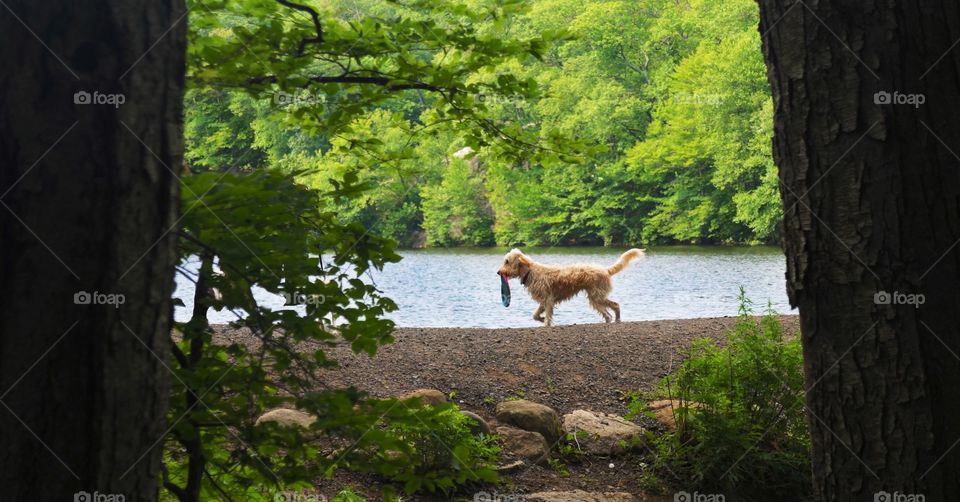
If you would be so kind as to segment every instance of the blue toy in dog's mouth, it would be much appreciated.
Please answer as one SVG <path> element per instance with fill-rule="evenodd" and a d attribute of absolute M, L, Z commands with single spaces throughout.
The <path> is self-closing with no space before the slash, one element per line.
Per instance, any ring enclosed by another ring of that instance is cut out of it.
<path fill-rule="evenodd" d="M 508 279 L 505 274 L 499 274 L 501 281 L 501 300 L 504 307 L 509 307 L 510 303 L 511 295 Z"/>

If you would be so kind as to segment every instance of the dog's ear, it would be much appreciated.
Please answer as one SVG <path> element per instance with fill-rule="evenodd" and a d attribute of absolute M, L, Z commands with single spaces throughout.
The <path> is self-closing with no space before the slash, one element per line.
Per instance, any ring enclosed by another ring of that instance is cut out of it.
<path fill-rule="evenodd" d="M 518 261 L 521 266 L 530 267 L 533 263 L 531 259 L 526 255 L 522 253 L 518 253 Z"/>

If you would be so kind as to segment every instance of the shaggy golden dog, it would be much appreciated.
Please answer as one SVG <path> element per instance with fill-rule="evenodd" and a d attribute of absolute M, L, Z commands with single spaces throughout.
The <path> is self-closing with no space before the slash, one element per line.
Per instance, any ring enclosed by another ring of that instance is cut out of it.
<path fill-rule="evenodd" d="M 610 309 L 614 311 L 616 321 L 620 322 L 620 307 L 618 303 L 607 298 L 612 289 L 611 277 L 622 270 L 634 259 L 644 255 L 644 249 L 631 249 L 622 254 L 615 264 L 608 268 L 591 264 L 579 264 L 563 266 L 555 266 L 537 263 L 518 249 L 514 249 L 507 253 L 497 273 L 510 278 L 520 278 L 522 285 L 526 287 L 532 298 L 540 304 L 533 315 L 534 320 L 543 322 L 545 326 L 551 326 L 553 322 L 553 310 L 555 305 L 573 297 L 581 291 L 586 291 L 589 303 L 603 318 L 606 323 L 611 321 Z"/>

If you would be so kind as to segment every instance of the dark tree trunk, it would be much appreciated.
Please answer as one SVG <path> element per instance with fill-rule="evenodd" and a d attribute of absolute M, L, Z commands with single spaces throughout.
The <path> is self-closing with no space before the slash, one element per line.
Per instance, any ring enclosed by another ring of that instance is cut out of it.
<path fill-rule="evenodd" d="M 43 2 L 8 0 L 0 7 L 0 62 L 0 283 L 0 484 L 3 500 L 69 500 L 78 491 L 124 494 L 127 500 L 155 500 L 158 493 L 160 451 L 158 442 L 164 434 L 170 374 L 166 368 L 172 292 L 179 185 L 173 173 L 180 168 L 183 147 L 181 110 L 185 66 L 185 6 L 181 0 L 111 2 L 62 0 Z M 75 304 L 75 295 L 81 291 L 124 296 L 122 306 Z M 125 96 L 122 105 L 85 103 L 117 94 Z"/>
<path fill-rule="evenodd" d="M 951 47 L 960 36 L 960 6 L 953 1 L 850 0 L 841 2 L 760 0 L 763 46 L 775 104 L 775 159 L 780 169 L 781 192 L 785 207 L 783 244 L 787 257 L 787 282 L 791 302 L 800 309 L 807 385 L 807 412 L 812 433 L 814 489 L 818 500 L 871 500 L 878 491 L 925 494 L 927 500 L 956 500 L 960 491 L 960 314 L 960 161 L 955 152 L 960 152 L 960 47 Z M 879 291 L 925 295 L 922 306 L 874 303 Z M 925 95 L 922 105 L 875 103 L 875 92 Z"/>

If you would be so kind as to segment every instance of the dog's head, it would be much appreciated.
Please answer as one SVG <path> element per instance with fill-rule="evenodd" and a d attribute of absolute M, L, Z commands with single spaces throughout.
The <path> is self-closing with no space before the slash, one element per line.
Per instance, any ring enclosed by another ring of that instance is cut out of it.
<path fill-rule="evenodd" d="M 513 249 L 505 255 L 504 260 L 499 269 L 497 274 L 505 275 L 510 278 L 521 277 L 529 271 L 533 262 L 530 258 L 518 249 Z"/>

